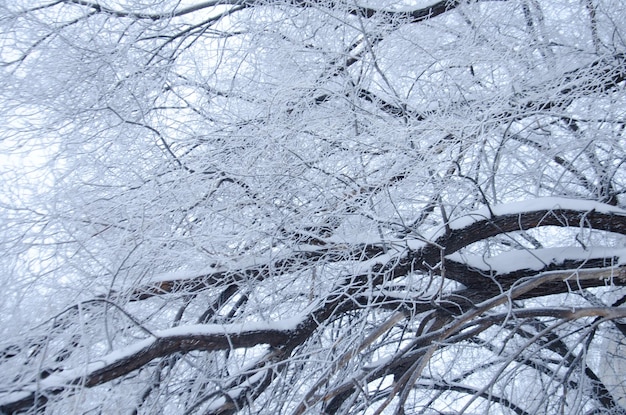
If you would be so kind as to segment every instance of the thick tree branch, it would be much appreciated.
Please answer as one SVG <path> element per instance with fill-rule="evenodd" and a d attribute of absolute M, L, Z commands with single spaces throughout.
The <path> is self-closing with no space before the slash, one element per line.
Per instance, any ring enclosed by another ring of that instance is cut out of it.
<path fill-rule="evenodd" d="M 191 327 L 183 326 L 155 333 L 156 337 L 143 340 L 125 348 L 104 356 L 85 368 L 58 372 L 21 391 L 15 391 L 0 400 L 0 413 L 11 413 L 23 411 L 35 405 L 39 396 L 54 395 L 62 392 L 73 385 L 82 385 L 91 387 L 102 384 L 123 376 L 142 367 L 154 359 L 178 353 L 184 353 L 192 351 L 212 351 L 255 346 L 265 344 L 272 346 L 286 345 L 298 326 L 299 320 L 294 320 L 281 323 L 259 325 L 248 328 L 244 325 L 225 326 L 221 325 L 199 325 Z"/>

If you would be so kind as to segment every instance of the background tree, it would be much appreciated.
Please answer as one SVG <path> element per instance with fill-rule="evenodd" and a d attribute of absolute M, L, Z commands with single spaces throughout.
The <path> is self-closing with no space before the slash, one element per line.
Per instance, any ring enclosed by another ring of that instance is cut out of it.
<path fill-rule="evenodd" d="M 239 0 L 179 1 L 18 0 L 0 5 L 1 110 L 0 237 L 3 296 L 0 305 L 0 411 L 5 413 L 328 414 L 510 414 L 616 414 L 626 412 L 623 345 L 626 340 L 625 151 L 626 5 L 620 0 L 397 1 Z"/>

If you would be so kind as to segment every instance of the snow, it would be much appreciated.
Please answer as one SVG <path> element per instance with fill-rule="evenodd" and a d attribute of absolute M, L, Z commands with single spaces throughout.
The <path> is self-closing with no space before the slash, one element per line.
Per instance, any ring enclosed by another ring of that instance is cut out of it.
<path fill-rule="evenodd" d="M 154 332 L 155 336 L 139 341 L 101 357 L 86 366 L 66 370 L 52 375 L 36 384 L 31 385 L 18 392 L 14 392 L 6 395 L 0 401 L 0 405 L 7 404 L 27 397 L 37 389 L 49 389 L 66 386 L 80 377 L 86 376 L 96 371 L 128 358 L 152 347 L 158 339 L 164 339 L 182 336 L 187 337 L 195 337 L 217 335 L 227 336 L 260 331 L 286 331 L 295 330 L 304 319 L 307 314 L 301 314 L 290 318 L 273 322 L 247 322 L 226 325 L 210 324 L 196 324 L 176 327 Z"/>
<path fill-rule="evenodd" d="M 492 206 L 490 211 L 488 207 L 484 206 L 477 210 L 468 213 L 462 216 L 451 220 L 447 225 L 453 230 L 457 230 L 466 228 L 478 222 L 488 219 L 492 217 L 491 212 L 496 216 L 514 215 L 539 211 L 562 210 L 571 210 L 583 212 L 588 212 L 595 211 L 600 213 L 626 216 L 626 210 L 611 205 L 589 200 L 572 199 L 563 197 L 544 197 Z M 430 235 L 429 240 L 435 240 L 443 235 L 445 231 L 442 226 Z"/>
<path fill-rule="evenodd" d="M 626 248 L 617 248 L 597 247 L 585 249 L 576 247 L 560 247 L 531 250 L 523 250 L 508 252 L 492 257 L 485 257 L 477 255 L 455 253 L 447 256 L 449 259 L 467 264 L 473 268 L 487 272 L 496 272 L 501 274 L 516 271 L 520 269 L 526 269 L 538 271 L 551 264 L 560 264 L 567 260 L 581 261 L 602 258 L 609 258 L 616 257 L 620 259 L 613 266 L 622 265 L 626 263 Z"/>
<path fill-rule="evenodd" d="M 495 206 L 493 210 L 496 215 L 514 214 L 529 211 L 547 210 L 556 209 L 566 209 L 582 211 L 589 211 L 594 210 L 601 213 L 624 215 L 626 216 L 626 211 L 617 207 L 603 203 L 591 200 L 576 199 L 561 197 L 545 197 Z"/>
<path fill-rule="evenodd" d="M 209 266 L 204 268 L 192 269 L 184 269 L 160 273 L 150 279 L 154 282 L 172 281 L 187 280 L 197 278 L 198 276 L 205 275 L 217 272 L 224 271 L 220 268 L 215 266 Z"/>
<path fill-rule="evenodd" d="M 398 4 L 394 3 L 390 4 L 389 9 L 395 12 L 412 12 L 416 10 L 423 9 L 436 5 L 439 2 L 432 0 L 404 0 Z M 376 1 L 371 5 L 367 5 L 367 7 L 374 7 L 379 5 Z"/>
<path fill-rule="evenodd" d="M 30 394 L 30 392 L 19 391 L 21 392 L 12 392 L 6 395 L 0 399 L 0 406 L 2 406 L 16 402 L 28 397 Z"/>
<path fill-rule="evenodd" d="M 269 331 L 273 330 L 280 331 L 288 331 L 295 330 L 300 323 L 304 320 L 304 316 L 298 314 L 297 316 L 282 320 L 271 322 L 245 322 L 225 325 L 213 324 L 198 324 L 179 326 L 155 332 L 155 335 L 159 338 L 182 336 L 225 335 L 235 335 L 247 332 L 264 331 Z"/>

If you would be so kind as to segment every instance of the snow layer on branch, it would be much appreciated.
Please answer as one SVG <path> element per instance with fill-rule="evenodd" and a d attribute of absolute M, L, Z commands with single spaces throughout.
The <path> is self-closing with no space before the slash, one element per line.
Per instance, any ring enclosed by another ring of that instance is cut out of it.
<path fill-rule="evenodd" d="M 570 210 L 582 212 L 589 212 L 593 211 L 606 214 L 610 214 L 622 216 L 626 216 L 626 210 L 614 206 L 591 200 L 583 200 L 560 197 L 544 197 L 539 198 L 493 206 L 490 211 L 489 207 L 485 206 L 454 219 L 450 220 L 448 224 L 451 230 L 457 230 L 467 228 L 476 223 L 492 218 L 492 211 L 494 216 L 498 216 L 517 215 L 532 212 L 543 211 L 566 210 Z M 445 233 L 445 229 L 441 227 L 432 234 L 429 239 L 434 241 Z"/>
<path fill-rule="evenodd" d="M 270 322 L 245 322 L 234 324 L 223 325 L 217 324 L 195 324 L 175 327 L 155 332 L 155 334 L 158 338 L 162 338 L 176 336 L 186 336 L 217 335 L 221 334 L 228 335 L 235 335 L 247 332 L 260 331 L 286 331 L 295 330 L 300 323 L 304 320 L 303 316 L 300 315 L 287 319 Z"/>
<path fill-rule="evenodd" d="M 0 406 L 25 398 L 37 389 L 50 390 L 57 388 L 62 388 L 82 377 L 91 375 L 97 371 L 128 359 L 155 346 L 158 340 L 179 338 L 183 337 L 188 339 L 205 336 L 232 336 L 264 331 L 288 331 L 295 330 L 304 319 L 304 313 L 290 318 L 272 322 L 247 322 L 226 325 L 214 324 L 196 324 L 176 327 L 154 332 L 155 337 L 147 338 L 115 351 L 96 359 L 85 367 L 70 369 L 54 374 L 36 384 L 31 385 L 18 392 L 9 393 L 0 399 Z"/>
<path fill-rule="evenodd" d="M 448 259 L 467 264 L 471 267 L 486 272 L 494 272 L 498 274 L 504 274 L 524 269 L 538 271 L 544 269 L 550 265 L 562 264 L 568 261 L 582 262 L 594 259 L 606 258 L 608 262 L 614 261 L 606 265 L 617 266 L 626 264 L 626 248 L 619 248 L 597 247 L 585 249 L 577 247 L 561 247 L 557 248 L 550 248 L 530 250 L 520 250 L 503 253 L 493 257 L 485 257 L 477 255 L 455 253 L 447 256 Z"/>

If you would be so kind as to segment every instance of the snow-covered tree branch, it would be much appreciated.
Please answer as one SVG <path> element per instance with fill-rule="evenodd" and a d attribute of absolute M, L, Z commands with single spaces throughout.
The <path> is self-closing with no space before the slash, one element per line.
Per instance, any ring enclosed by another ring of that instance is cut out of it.
<path fill-rule="evenodd" d="M 626 168 L 626 5 L 617 0 L 383 1 L 270 0 L 23 1 L 0 5 L 0 276 L 3 288 L 0 317 L 0 413 L 329 414 L 626 414 Z"/>

